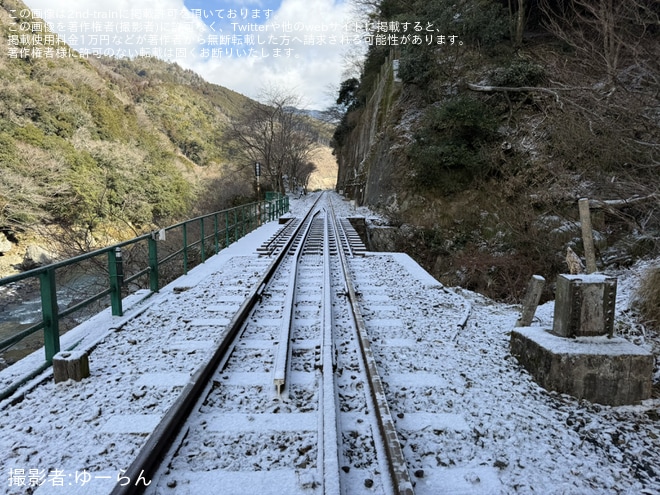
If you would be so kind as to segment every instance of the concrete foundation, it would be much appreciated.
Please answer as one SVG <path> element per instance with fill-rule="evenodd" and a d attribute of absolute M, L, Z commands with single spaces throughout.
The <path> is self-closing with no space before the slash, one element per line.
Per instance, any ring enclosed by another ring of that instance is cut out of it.
<path fill-rule="evenodd" d="M 565 338 L 555 335 L 548 330 L 538 327 L 519 327 L 511 331 L 510 348 L 511 354 L 531 373 L 537 383 L 547 389 L 571 395 L 575 397 L 606 405 L 634 404 L 651 397 L 654 360 L 653 355 L 641 348 L 621 338 L 610 338 L 606 336 Z"/>

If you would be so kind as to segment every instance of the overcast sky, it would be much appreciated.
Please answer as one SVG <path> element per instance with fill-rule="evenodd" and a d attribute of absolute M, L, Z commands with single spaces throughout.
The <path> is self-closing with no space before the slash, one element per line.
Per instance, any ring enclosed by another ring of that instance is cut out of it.
<path fill-rule="evenodd" d="M 258 97 L 260 90 L 267 87 L 285 88 L 302 98 L 303 106 L 309 109 L 323 109 L 333 102 L 330 87 L 337 87 L 343 77 L 344 53 L 355 46 L 356 24 L 350 21 L 350 9 L 344 1 L 328 0 L 59 0 L 28 0 L 26 4 L 49 23 L 75 49 L 82 52 L 132 56 L 145 53 L 158 56 L 193 70 L 209 81 L 229 88 L 254 98 Z"/>

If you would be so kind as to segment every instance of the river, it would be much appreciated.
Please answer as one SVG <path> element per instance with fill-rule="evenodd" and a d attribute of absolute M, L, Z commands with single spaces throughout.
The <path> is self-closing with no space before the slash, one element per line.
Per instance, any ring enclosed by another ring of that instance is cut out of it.
<path fill-rule="evenodd" d="M 17 282 L 0 287 L 0 341 L 7 339 L 41 320 L 41 297 L 37 279 Z M 58 302 L 58 307 L 60 311 L 104 289 L 107 285 L 104 274 L 87 271 L 77 273 L 70 270 L 58 276 L 57 292 Z M 40 330 L 20 341 L 7 350 L 0 353 L 0 367 L 8 364 L 12 364 L 23 357 L 43 347 L 43 331 Z M 60 335 L 85 319 L 101 310 L 109 302 L 103 300 L 79 311 L 69 317 L 63 319 L 60 323 Z"/>

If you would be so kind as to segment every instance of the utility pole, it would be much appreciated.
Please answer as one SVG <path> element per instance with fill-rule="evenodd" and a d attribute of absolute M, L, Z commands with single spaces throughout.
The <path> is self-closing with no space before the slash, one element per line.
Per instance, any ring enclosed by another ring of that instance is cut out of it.
<path fill-rule="evenodd" d="M 254 167 L 256 180 L 257 192 L 257 201 L 261 200 L 260 199 L 260 183 L 261 167 L 261 163 L 259 162 L 255 162 L 255 166 Z"/>
<path fill-rule="evenodd" d="M 261 162 L 255 162 L 254 168 L 255 172 L 256 181 L 257 195 L 257 225 L 260 226 L 262 222 L 261 221 L 261 211 L 260 188 Z"/>

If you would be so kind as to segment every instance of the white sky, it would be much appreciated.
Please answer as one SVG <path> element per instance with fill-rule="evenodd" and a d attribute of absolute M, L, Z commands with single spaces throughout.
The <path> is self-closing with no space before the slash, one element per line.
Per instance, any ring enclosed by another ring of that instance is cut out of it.
<path fill-rule="evenodd" d="M 305 108 L 324 109 L 332 103 L 333 93 L 343 78 L 343 56 L 356 32 L 343 29 L 347 24 L 351 27 L 349 9 L 345 3 L 332 0 L 284 0 L 267 21 L 263 10 L 255 16 L 253 3 L 245 20 L 240 15 L 241 2 L 230 3 L 226 0 L 207 0 L 208 10 L 198 11 L 199 19 L 184 6 L 183 0 L 57 0 L 27 0 L 27 5 L 52 25 L 57 33 L 65 36 L 67 42 L 78 51 L 86 49 L 117 55 L 121 49 L 123 54 L 138 55 L 140 47 L 152 55 L 154 49 L 169 51 L 160 56 L 193 70 L 210 82 L 224 86 L 256 99 L 264 87 L 282 88 L 299 95 Z M 271 23 L 267 31 L 255 32 L 250 44 L 237 45 L 233 34 L 238 34 L 241 41 L 245 41 L 245 31 L 238 31 L 230 22 L 242 25 Z M 237 18 L 230 20 L 226 17 L 231 7 L 238 10 Z M 121 19 L 107 19 L 109 12 L 121 14 Z M 75 12 L 88 18 L 70 18 Z M 284 32 L 285 26 L 293 27 L 292 31 Z M 308 31 L 308 26 L 314 26 L 318 31 Z M 290 37 L 287 46 L 282 36 Z M 206 58 L 202 53 L 203 47 L 208 50 Z M 281 50 L 279 58 L 274 56 L 277 49 Z M 262 9 L 266 9 L 268 4 L 262 3 Z"/>

